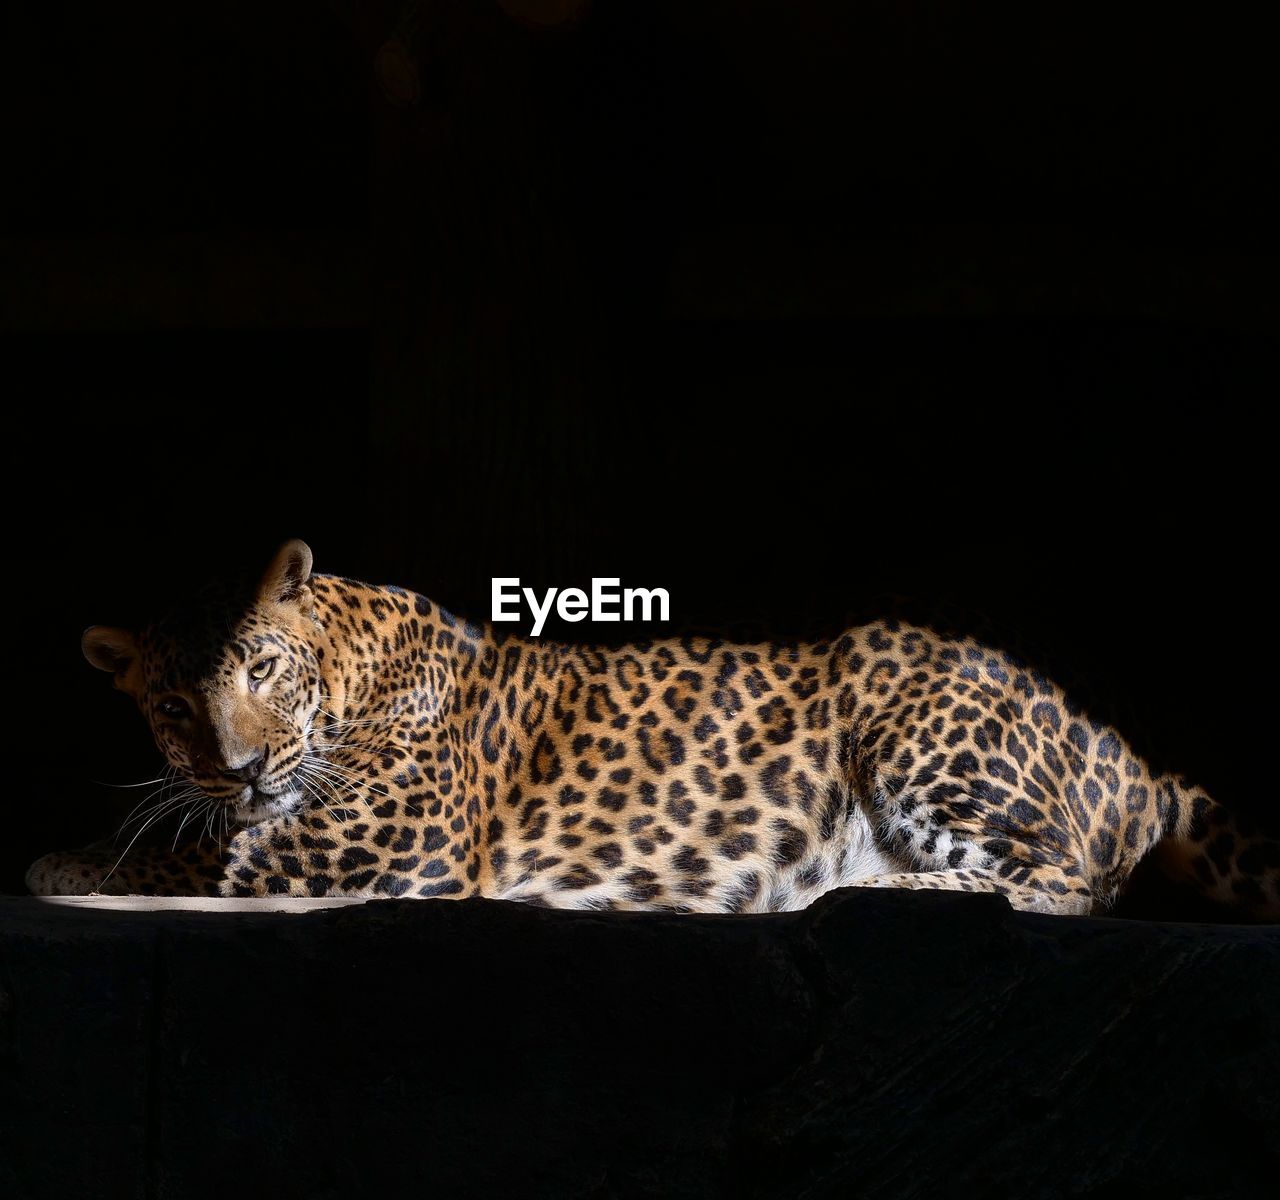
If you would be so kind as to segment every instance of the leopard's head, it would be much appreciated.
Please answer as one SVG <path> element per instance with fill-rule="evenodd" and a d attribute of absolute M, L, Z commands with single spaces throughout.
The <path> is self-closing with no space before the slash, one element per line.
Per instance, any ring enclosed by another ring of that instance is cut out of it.
<path fill-rule="evenodd" d="M 85 632 L 81 644 L 89 663 L 114 675 L 115 686 L 132 696 L 149 722 L 157 745 L 171 765 L 213 800 L 226 806 L 231 820 L 246 825 L 291 814 L 301 808 L 306 790 L 299 769 L 310 746 L 312 725 L 323 702 L 320 665 L 324 635 L 316 619 L 309 581 L 313 554 L 303 542 L 293 540 L 282 547 L 256 587 L 224 585 L 202 593 L 186 607 L 137 633 L 95 625 Z"/>

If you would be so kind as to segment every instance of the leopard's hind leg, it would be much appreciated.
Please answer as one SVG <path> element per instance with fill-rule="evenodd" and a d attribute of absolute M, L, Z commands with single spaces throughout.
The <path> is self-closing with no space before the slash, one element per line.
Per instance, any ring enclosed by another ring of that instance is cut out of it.
<path fill-rule="evenodd" d="M 854 886 L 919 890 L 939 890 L 994 893 L 1004 895 L 1015 909 L 1059 915 L 1088 915 L 1093 909 L 1093 898 L 1080 881 L 1040 870 L 1034 882 L 1014 883 L 1000 876 L 997 870 L 977 868 L 942 871 L 906 872 L 878 875 L 855 881 Z"/>

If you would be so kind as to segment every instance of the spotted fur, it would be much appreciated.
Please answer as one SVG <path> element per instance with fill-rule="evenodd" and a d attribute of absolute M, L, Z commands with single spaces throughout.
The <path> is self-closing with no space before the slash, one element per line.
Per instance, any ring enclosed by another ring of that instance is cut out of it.
<path fill-rule="evenodd" d="M 310 550 L 290 542 L 252 594 L 207 597 L 189 614 L 155 624 L 138 636 L 95 628 L 86 635 L 86 653 L 139 702 L 170 765 L 194 781 L 233 835 L 220 850 L 209 837 L 177 854 L 150 851 L 127 858 L 104 883 L 115 853 L 107 848 L 42 858 L 27 876 L 31 890 L 322 896 L 500 897 L 561 907 L 761 912 L 800 908 L 843 884 L 997 892 L 1021 909 L 1076 915 L 1105 907 L 1144 855 L 1159 845 L 1171 865 L 1216 900 L 1266 919 L 1280 915 L 1280 845 L 1244 828 L 1185 779 L 1153 772 L 1114 729 L 1091 719 L 1054 684 L 1005 652 L 888 620 L 825 642 L 745 645 L 693 638 L 641 642 L 616 650 L 524 640 L 460 621 L 419 594 L 310 573 Z"/>

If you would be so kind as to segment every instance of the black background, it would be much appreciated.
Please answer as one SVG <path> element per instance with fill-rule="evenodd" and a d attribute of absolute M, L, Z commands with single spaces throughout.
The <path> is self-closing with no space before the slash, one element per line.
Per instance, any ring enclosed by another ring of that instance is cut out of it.
<path fill-rule="evenodd" d="M 84 625 L 134 623 L 202 577 L 262 562 L 285 536 L 308 539 L 320 570 L 411 586 L 469 617 L 487 619 L 490 576 L 519 575 L 530 587 L 588 586 L 593 574 L 669 589 L 676 624 L 703 627 L 747 620 L 778 637 L 820 631 L 895 594 L 1026 642 L 1156 758 L 1196 776 L 1227 802 L 1268 816 L 1271 709 L 1258 699 L 1270 649 L 1271 443 L 1262 430 L 1274 383 L 1274 209 L 1262 188 L 1268 148 L 1261 37 L 1212 14 L 1094 17 L 1077 6 L 1039 5 L 1011 15 L 965 6 L 601 2 L 573 29 L 534 32 L 489 5 L 437 4 L 408 37 L 421 93 L 408 107 L 390 103 L 375 79 L 375 52 L 406 20 L 391 4 L 231 4 L 189 13 L 149 0 L 120 11 L 79 7 L 6 12 L 3 225 L 9 722 L 3 888 L 16 891 L 28 860 L 109 831 L 132 801 L 94 783 L 149 779 L 157 760 L 139 718 L 78 653 Z M 578 625 L 553 632 L 580 639 L 626 632 Z"/>

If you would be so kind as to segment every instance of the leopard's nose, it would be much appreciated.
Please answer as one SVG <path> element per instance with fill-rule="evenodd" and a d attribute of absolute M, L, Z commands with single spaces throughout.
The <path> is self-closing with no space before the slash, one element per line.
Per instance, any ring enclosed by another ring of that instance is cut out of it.
<path fill-rule="evenodd" d="M 263 764 L 265 760 L 265 751 L 256 751 L 251 758 L 239 766 L 233 767 L 229 766 L 223 769 L 223 775 L 244 782 L 254 782 L 261 774 Z"/>

